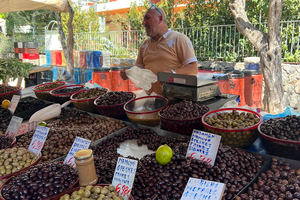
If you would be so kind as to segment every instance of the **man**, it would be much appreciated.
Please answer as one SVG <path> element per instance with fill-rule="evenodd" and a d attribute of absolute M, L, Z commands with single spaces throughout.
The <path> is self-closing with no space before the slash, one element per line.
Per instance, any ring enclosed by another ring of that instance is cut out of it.
<path fill-rule="evenodd" d="M 151 70 L 156 76 L 158 72 L 171 72 L 181 74 L 193 75 L 197 75 L 197 60 L 195 56 L 193 47 L 191 42 L 187 36 L 178 32 L 170 30 L 167 25 L 165 12 L 162 9 L 158 8 L 155 5 L 148 9 L 144 17 L 143 24 L 146 30 L 147 36 L 151 37 L 145 41 L 141 46 L 139 50 L 138 55 L 136 62 L 136 66 Z M 158 81 L 152 84 L 152 88 L 146 93 L 149 94 L 153 92 L 158 94 L 162 94 L 162 84 Z M 124 72 L 121 74 L 123 79 L 127 79 L 126 75 Z"/>

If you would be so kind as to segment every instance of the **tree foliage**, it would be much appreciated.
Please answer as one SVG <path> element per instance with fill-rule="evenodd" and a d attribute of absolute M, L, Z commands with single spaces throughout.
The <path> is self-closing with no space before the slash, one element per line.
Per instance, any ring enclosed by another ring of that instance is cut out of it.
<path fill-rule="evenodd" d="M 76 6 L 78 7 L 73 7 L 74 11 L 74 15 L 73 24 L 72 22 L 74 29 L 74 35 L 78 33 L 87 32 L 91 31 L 92 32 L 99 32 L 99 14 L 94 10 L 96 9 L 90 9 L 86 11 L 85 10 L 81 10 L 80 7 Z M 63 29 L 66 34 L 68 31 L 67 24 L 69 17 L 69 13 L 62 13 L 62 19 Z"/>
<path fill-rule="evenodd" d="M 30 11 L 25 11 L 13 12 L 5 13 L 6 24 L 7 28 L 7 34 L 9 35 L 13 35 L 14 29 L 14 27 L 18 27 L 22 26 L 29 25 L 33 27 L 36 34 L 40 34 L 44 32 L 44 28 L 51 20 L 55 20 L 55 13 L 49 10 L 32 10 Z"/>

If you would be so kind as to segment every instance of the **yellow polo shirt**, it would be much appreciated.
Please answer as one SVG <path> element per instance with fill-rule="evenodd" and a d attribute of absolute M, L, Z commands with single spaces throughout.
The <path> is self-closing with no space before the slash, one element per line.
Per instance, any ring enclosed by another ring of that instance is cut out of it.
<path fill-rule="evenodd" d="M 138 55 L 136 62 L 137 66 L 151 70 L 152 72 L 156 74 L 159 72 L 170 72 L 171 69 L 175 70 L 182 67 L 187 64 L 194 62 L 197 62 L 197 58 L 195 56 L 193 46 L 190 40 L 187 36 L 183 34 L 169 29 L 168 32 L 163 35 L 159 40 L 155 41 L 150 38 L 143 42 L 139 50 Z M 158 94 L 162 93 L 162 84 L 156 84 L 151 89 Z"/>
<path fill-rule="evenodd" d="M 174 31 L 170 30 L 162 36 L 159 40 L 155 41 L 151 39 L 144 41 L 139 50 L 138 56 L 136 61 L 136 65 L 143 68 L 150 69 L 153 73 L 157 74 L 159 72 L 166 71 L 170 71 L 171 69 L 175 70 L 182 67 L 187 64 L 194 62 L 197 62 L 197 58 L 195 56 L 193 47 L 191 42 L 187 36 L 181 33 Z"/>

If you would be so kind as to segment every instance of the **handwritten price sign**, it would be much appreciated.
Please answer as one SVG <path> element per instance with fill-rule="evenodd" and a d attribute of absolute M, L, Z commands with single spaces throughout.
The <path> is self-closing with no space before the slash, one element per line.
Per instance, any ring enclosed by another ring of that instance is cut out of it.
<path fill-rule="evenodd" d="M 112 185 L 116 187 L 116 192 L 126 200 L 129 198 L 132 188 L 135 176 L 137 166 L 138 162 L 137 160 L 128 159 L 128 158 L 119 157 L 117 163 L 113 179 L 112 184 Z"/>
<path fill-rule="evenodd" d="M 225 184 L 223 183 L 216 182 L 204 180 L 203 179 L 189 178 L 189 180 L 184 191 L 182 195 L 181 200 L 189 200 L 193 199 L 202 200 L 221 200 L 224 192 L 225 186 Z"/>
<path fill-rule="evenodd" d="M 21 97 L 19 96 L 21 95 L 13 95 L 11 102 L 10 107 L 8 108 L 13 115 L 15 111 L 19 102 Z"/>
<path fill-rule="evenodd" d="M 17 135 L 19 129 L 23 120 L 23 119 L 19 117 L 13 116 L 6 131 L 5 135 L 10 137 L 13 138 Z"/>
<path fill-rule="evenodd" d="M 37 124 L 38 122 L 33 121 L 35 122 L 30 122 L 22 123 L 20 127 L 16 136 L 22 135 L 26 133 L 34 130 L 35 128 L 36 130 Z"/>
<path fill-rule="evenodd" d="M 48 127 L 38 126 L 33 136 L 30 144 L 28 148 L 28 151 L 33 152 L 35 155 L 39 155 L 43 147 L 47 137 L 48 133 L 50 129 Z"/>
<path fill-rule="evenodd" d="M 187 152 L 186 157 L 192 157 L 190 158 L 201 160 L 202 162 L 206 162 L 213 167 L 218 150 L 221 138 L 221 136 L 197 130 L 193 130 L 193 133 L 191 137 Z"/>
<path fill-rule="evenodd" d="M 64 163 L 70 165 L 70 166 L 75 167 L 76 166 L 74 156 L 74 154 L 78 151 L 82 149 L 88 149 L 90 145 L 91 141 L 80 137 L 76 137 L 70 150 L 64 161 Z"/>
<path fill-rule="evenodd" d="M 120 194 L 122 195 L 120 196 L 126 197 L 124 196 L 129 196 L 131 192 L 131 190 L 129 186 L 125 185 L 122 185 L 121 183 L 117 185 L 116 188 L 116 192 Z"/>

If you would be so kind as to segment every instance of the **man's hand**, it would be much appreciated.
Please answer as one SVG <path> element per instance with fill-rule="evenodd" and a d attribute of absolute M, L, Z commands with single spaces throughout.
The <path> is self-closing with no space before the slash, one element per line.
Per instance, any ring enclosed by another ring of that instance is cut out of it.
<path fill-rule="evenodd" d="M 145 92 L 149 95 L 151 95 L 152 92 L 154 92 L 159 95 L 162 95 L 162 83 L 159 81 L 155 81 L 157 82 L 152 83 L 152 86 L 150 90 L 149 90 Z"/>
<path fill-rule="evenodd" d="M 120 75 L 123 80 L 127 80 L 128 78 L 128 76 L 126 74 L 126 69 L 123 69 L 120 71 Z"/>

